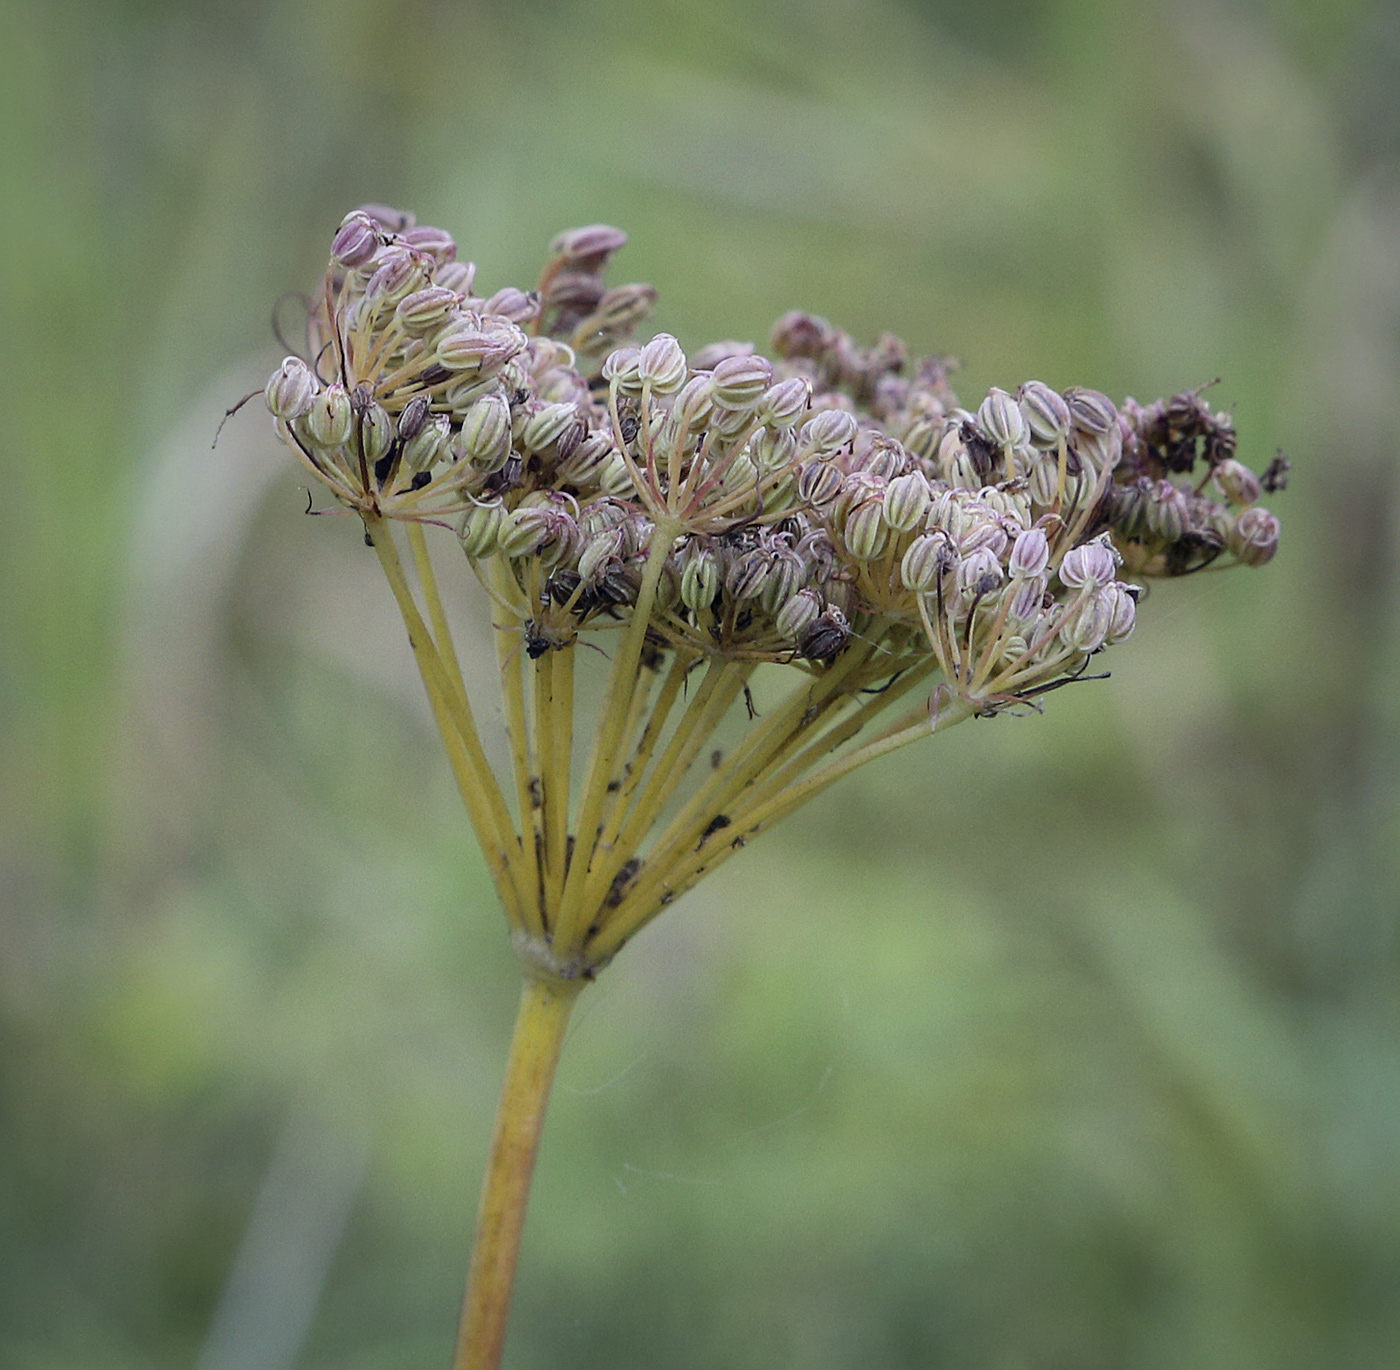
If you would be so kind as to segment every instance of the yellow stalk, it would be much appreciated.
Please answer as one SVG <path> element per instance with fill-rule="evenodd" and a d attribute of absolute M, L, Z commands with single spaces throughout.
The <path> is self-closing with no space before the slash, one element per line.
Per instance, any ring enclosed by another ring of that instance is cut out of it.
<path fill-rule="evenodd" d="M 608 808 L 602 831 L 596 844 L 593 865 L 583 897 L 585 904 L 597 905 L 618 869 L 628 858 L 627 853 L 613 859 L 619 836 L 634 795 L 643 780 L 652 756 L 687 674 L 697 659 L 693 653 L 677 650 L 668 673 L 631 757 L 614 777 L 618 787 Z M 625 736 L 634 733 L 641 711 L 634 707 Z M 633 704 L 644 703 L 649 690 L 649 680 L 645 689 L 638 689 Z"/>
<path fill-rule="evenodd" d="M 442 691 L 425 675 L 424 686 L 461 796 L 486 860 L 511 928 L 527 926 L 528 906 L 522 905 L 509 850 L 495 837 L 490 835 L 475 772 Z M 514 833 L 506 840 L 514 843 Z"/>
<path fill-rule="evenodd" d="M 731 809 L 740 795 L 747 806 L 782 788 L 863 728 L 866 722 L 927 676 L 927 671 L 911 680 L 903 680 L 858 708 L 845 721 L 829 727 L 830 715 L 838 713 L 855 699 L 849 676 L 842 691 L 828 690 L 795 716 L 790 700 L 777 712 L 778 728 L 766 730 L 763 737 L 715 774 L 665 828 L 646 859 L 659 871 L 699 845 L 715 817 L 722 815 L 732 821 Z M 813 696 L 807 691 L 796 691 L 800 701 Z M 802 749 L 795 760 L 789 760 L 798 746 Z"/>
<path fill-rule="evenodd" d="M 455 689 L 414 600 L 387 525 L 382 519 L 366 517 L 365 524 L 401 613 L 430 701 L 436 694 L 435 713 L 449 753 L 460 742 L 462 770 L 458 780 L 468 812 L 484 848 L 501 852 L 509 869 L 515 897 L 513 905 L 518 920 L 526 906 L 525 891 L 520 864 L 521 853 L 499 785 L 482 748 L 467 699 Z M 512 905 L 503 882 L 497 881 L 504 904 Z"/>
<path fill-rule="evenodd" d="M 422 525 L 411 521 L 408 526 L 408 537 L 419 581 L 422 587 L 435 643 L 451 682 L 460 695 L 465 699 L 467 694 L 452 636 L 441 600 Z"/>
<path fill-rule="evenodd" d="M 452 1370 L 497 1370 L 501 1359 L 532 1174 L 537 1158 L 549 1096 L 571 1011 L 584 982 L 526 977 L 506 1069 L 479 1206 L 471 1260 Z"/>
<path fill-rule="evenodd" d="M 571 645 L 555 652 L 554 670 L 551 694 L 551 705 L 554 711 L 552 776 L 554 800 L 557 805 L 557 814 L 553 826 L 555 846 L 554 862 L 561 872 L 567 868 L 568 823 L 569 817 L 573 734 L 575 648 Z"/>
<path fill-rule="evenodd" d="M 553 698 L 555 662 L 555 651 L 549 650 L 532 662 L 534 739 L 532 760 L 539 787 L 538 804 L 540 842 L 539 855 L 543 908 L 547 912 L 557 909 L 564 879 L 564 828 L 567 822 L 567 788 L 562 807 L 554 769 L 557 759 L 554 731 L 556 716 Z"/>
<path fill-rule="evenodd" d="M 671 828 L 676 830 L 703 814 L 705 823 L 724 806 L 730 796 L 739 792 L 770 760 L 775 749 L 783 746 L 818 720 L 812 711 L 823 709 L 840 691 L 849 688 L 850 677 L 868 661 L 873 649 L 863 643 L 852 647 L 837 663 L 805 683 L 798 683 L 770 716 L 754 724 L 721 766 L 696 792 L 673 821 Z M 657 845 L 666 842 L 664 834 Z"/>
<path fill-rule="evenodd" d="M 735 826 L 752 835 L 790 813 L 836 781 L 860 767 L 922 738 L 941 731 L 974 715 L 974 706 L 966 700 L 954 697 L 933 714 L 927 703 L 921 703 L 872 740 L 834 760 L 813 774 L 769 796 L 738 807 L 734 818 Z"/>
<path fill-rule="evenodd" d="M 505 728 L 510 751 L 522 845 L 522 865 L 528 890 L 527 926 L 543 937 L 544 925 L 539 896 L 538 847 L 538 812 L 535 804 L 523 683 L 524 646 L 521 620 L 510 607 L 506 595 L 498 591 L 492 594 L 494 642 L 503 700 Z M 491 558 L 491 577 L 499 583 L 510 575 L 500 558 Z"/>
<path fill-rule="evenodd" d="M 974 707 L 960 698 L 948 701 L 931 722 L 925 705 L 911 712 L 890 732 L 842 756 L 803 781 L 753 806 L 737 805 L 730 824 L 716 840 L 662 868 L 661 864 L 644 868 L 643 876 L 628 890 L 619 907 L 590 940 L 587 949 L 591 960 L 610 957 L 662 909 L 757 835 L 858 767 L 972 716 Z"/>
<path fill-rule="evenodd" d="M 553 931 L 552 950 L 558 961 L 565 962 L 578 951 L 592 911 L 582 906 L 580 896 L 598 832 L 599 819 L 607 794 L 607 784 L 615 769 L 617 750 L 638 678 L 638 664 L 660 576 L 679 527 L 674 520 L 667 519 L 656 523 L 635 606 L 612 664 L 601 718 L 582 791 L 575 845 Z"/>
<path fill-rule="evenodd" d="M 927 681 L 929 676 L 938 670 L 936 662 L 927 661 L 909 671 L 880 695 L 868 699 L 843 719 L 814 737 L 794 757 L 790 746 L 777 751 L 764 774 L 744 797 L 745 803 L 752 805 L 780 792 L 799 778 L 815 764 L 861 732 L 866 725 L 905 695 Z M 897 729 L 903 724 L 892 725 Z"/>
<path fill-rule="evenodd" d="M 608 798 L 604 805 L 602 828 L 596 847 L 599 851 L 610 849 L 616 829 L 613 825 L 621 822 L 620 808 L 625 806 L 623 797 L 632 793 L 629 781 L 636 770 L 639 750 L 648 733 L 648 726 L 642 720 L 652 717 L 648 712 L 657 675 L 654 666 L 643 663 L 638 685 L 634 691 L 622 733 L 622 743 L 617 755 L 617 765 L 608 782 Z M 637 738 L 637 744 L 629 756 L 627 751 L 628 741 Z"/>
<path fill-rule="evenodd" d="M 596 911 L 622 865 L 637 851 L 673 791 L 736 698 L 752 668 L 751 663 L 741 670 L 734 664 L 712 659 L 699 688 L 687 707 L 615 840 L 613 851 L 590 872 L 583 900 Z"/>

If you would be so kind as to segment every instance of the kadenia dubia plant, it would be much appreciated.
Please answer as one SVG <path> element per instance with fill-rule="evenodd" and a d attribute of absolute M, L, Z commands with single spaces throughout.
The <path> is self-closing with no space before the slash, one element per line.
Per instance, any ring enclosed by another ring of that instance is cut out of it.
<path fill-rule="evenodd" d="M 626 344 L 656 299 L 650 285 L 604 286 L 604 270 L 626 235 L 601 224 L 561 233 L 533 291 L 506 286 L 484 296 L 449 234 L 377 205 L 345 218 L 308 312 L 305 354 L 285 359 L 264 390 L 281 438 L 341 507 L 358 515 L 400 609 L 451 766 L 497 889 L 526 979 L 483 1190 L 454 1367 L 481 1370 L 499 1363 L 531 1172 L 564 1029 L 577 994 L 657 913 L 767 828 L 856 767 L 974 716 L 1037 712 L 1047 691 L 1088 678 L 1098 656 L 1134 630 L 1141 579 L 1268 562 L 1278 545 L 1279 523 L 1257 500 L 1284 483 L 1281 457 L 1259 477 L 1237 459 L 1234 425 L 1193 390 L 1147 405 L 1031 381 L 960 408 L 940 358 L 914 360 L 891 334 L 865 349 L 823 319 L 794 311 L 775 324 L 771 360 L 746 343 L 718 342 L 688 355 L 669 334 Z M 446 529 L 489 595 L 502 699 L 483 716 L 506 734 L 510 775 L 493 772 L 458 662 L 426 542 Z M 575 717 L 575 661 L 590 642 L 607 677 L 600 718 Z M 756 669 L 783 665 L 793 682 L 784 702 L 756 714 L 747 686 Z M 739 743 L 711 756 L 708 743 L 731 710 L 748 723 Z"/>

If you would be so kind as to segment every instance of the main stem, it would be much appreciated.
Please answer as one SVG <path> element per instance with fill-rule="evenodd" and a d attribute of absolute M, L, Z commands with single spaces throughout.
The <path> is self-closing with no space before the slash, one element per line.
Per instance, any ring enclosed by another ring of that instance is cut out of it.
<path fill-rule="evenodd" d="M 526 977 L 515 1024 L 480 1201 L 471 1259 L 452 1370 L 497 1370 L 501 1358 L 528 1197 L 554 1075 L 572 1008 L 585 981 Z"/>

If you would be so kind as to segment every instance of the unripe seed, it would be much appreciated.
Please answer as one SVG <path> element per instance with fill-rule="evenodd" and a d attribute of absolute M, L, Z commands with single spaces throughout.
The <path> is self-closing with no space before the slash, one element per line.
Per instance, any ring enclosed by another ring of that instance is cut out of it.
<path fill-rule="evenodd" d="M 680 597 L 683 604 L 694 613 L 710 608 L 719 589 L 719 566 L 714 554 L 707 548 L 693 545 L 681 577 Z"/>
<path fill-rule="evenodd" d="M 772 379 L 772 366 L 765 357 L 754 355 L 729 357 L 716 365 L 712 373 L 712 391 L 718 404 L 730 409 L 747 410 L 760 403 Z"/>
<path fill-rule="evenodd" d="M 759 479 L 759 471 L 752 459 L 744 452 L 740 451 L 730 462 L 723 475 L 722 484 L 725 490 L 736 494 L 743 490 L 753 490 Z"/>
<path fill-rule="evenodd" d="M 958 586 L 964 598 L 970 600 L 989 594 L 1002 584 L 1003 569 L 996 556 L 987 548 L 979 548 L 964 558 L 958 568 Z"/>
<path fill-rule="evenodd" d="M 1024 531 L 1016 538 L 1007 567 L 1013 575 L 1019 577 L 1039 577 L 1047 568 L 1049 557 L 1049 545 L 1045 532 L 1037 527 Z"/>
<path fill-rule="evenodd" d="M 1165 479 L 1156 484 L 1146 505 L 1144 519 L 1147 529 L 1155 536 L 1166 542 L 1175 542 L 1183 536 L 1189 524 L 1189 505 L 1185 493 Z"/>
<path fill-rule="evenodd" d="M 908 547 L 901 562 L 901 579 L 906 588 L 916 593 L 921 593 L 933 587 L 941 571 L 950 565 L 955 558 L 946 534 L 940 531 L 920 535 Z"/>
<path fill-rule="evenodd" d="M 622 454 L 615 449 L 611 449 L 609 453 L 599 465 L 596 475 L 597 484 L 603 494 L 616 498 L 635 498 L 636 492 L 631 473 Z"/>
<path fill-rule="evenodd" d="M 555 469 L 558 479 L 565 484 L 580 486 L 597 481 L 599 470 L 605 458 L 614 451 L 609 437 L 603 433 L 595 432 L 587 435 L 566 457 L 561 459 Z"/>
<path fill-rule="evenodd" d="M 785 601 L 775 615 L 774 627 L 779 635 L 785 640 L 796 643 L 821 614 L 823 605 L 820 594 L 809 588 L 797 592 Z"/>
<path fill-rule="evenodd" d="M 531 322 L 538 317 L 541 311 L 541 302 L 538 293 L 534 291 L 527 292 L 508 286 L 499 290 L 484 302 L 481 307 L 482 314 L 502 317 L 517 325 L 521 325 Z"/>
<path fill-rule="evenodd" d="M 855 437 L 858 427 L 855 416 L 844 409 L 827 409 L 818 413 L 799 430 L 799 444 L 807 455 L 827 455 L 838 451 L 849 444 Z"/>
<path fill-rule="evenodd" d="M 925 478 L 918 470 L 893 478 L 886 487 L 883 500 L 883 512 L 885 521 L 895 532 L 906 532 L 911 531 L 922 524 L 932 500 L 932 494 Z"/>
<path fill-rule="evenodd" d="M 609 563 L 617 560 L 623 541 L 621 529 L 615 528 L 595 535 L 586 544 L 578 562 L 578 574 L 584 581 L 591 582 L 601 578 Z"/>
<path fill-rule="evenodd" d="M 637 361 L 639 382 L 649 384 L 653 395 L 667 395 L 677 392 L 685 382 L 688 374 L 687 359 L 678 342 L 672 335 L 663 333 L 655 336 L 640 350 Z"/>
<path fill-rule="evenodd" d="M 855 506 L 847 516 L 842 531 L 842 535 L 851 554 L 855 559 L 865 561 L 873 560 L 880 556 L 888 544 L 890 529 L 883 516 L 883 500 L 874 499 Z"/>
<path fill-rule="evenodd" d="M 800 556 L 793 550 L 781 550 L 772 559 L 762 594 L 763 606 L 771 615 L 794 596 L 803 580 L 805 567 Z"/>
<path fill-rule="evenodd" d="M 268 409 L 278 419 L 289 421 L 299 418 L 310 409 L 317 393 L 318 383 L 310 368 L 299 358 L 288 356 L 267 383 L 264 392 Z"/>
<path fill-rule="evenodd" d="M 421 253 L 426 253 L 431 257 L 436 265 L 446 265 L 456 258 L 457 244 L 450 234 L 438 227 L 426 225 L 406 227 L 401 234 L 403 241 Z"/>
<path fill-rule="evenodd" d="M 440 285 L 432 285 L 406 295 L 398 304 L 395 310 L 397 320 L 404 331 L 415 337 L 424 336 L 441 326 L 460 305 L 461 297 L 455 292 Z"/>
<path fill-rule="evenodd" d="M 1008 620 L 1015 623 L 1028 623 L 1037 618 L 1041 612 L 1048 579 L 1043 575 L 1037 574 L 1015 580 L 1008 592 L 1011 598 L 1008 608 Z"/>
<path fill-rule="evenodd" d="M 1110 589 L 1104 587 L 1097 590 L 1074 611 L 1068 615 L 1059 630 L 1060 639 L 1075 652 L 1090 653 L 1104 645 L 1118 608 L 1115 596 Z"/>
<path fill-rule="evenodd" d="M 841 494 L 843 486 L 843 476 L 839 467 L 827 461 L 816 460 L 804 463 L 799 469 L 797 481 L 797 497 L 805 504 L 819 510 L 831 505 Z"/>
<path fill-rule="evenodd" d="M 1262 494 L 1262 483 L 1252 470 L 1236 459 L 1228 458 L 1217 463 L 1212 472 L 1213 478 L 1230 503 L 1237 506 L 1249 506 L 1258 501 Z"/>
<path fill-rule="evenodd" d="M 357 388 L 350 400 L 354 411 L 354 431 L 358 439 L 359 448 L 366 462 L 372 465 L 386 455 L 395 436 L 395 425 L 386 409 L 373 399 L 368 387 L 362 386 Z"/>
<path fill-rule="evenodd" d="M 1072 549 L 1064 554 L 1058 573 L 1062 584 L 1070 588 L 1079 589 L 1083 586 L 1095 591 L 1113 582 L 1117 567 L 1117 559 L 1111 548 L 1101 541 L 1097 540 Z"/>
<path fill-rule="evenodd" d="M 436 415 L 427 420 L 413 437 L 403 444 L 402 459 L 404 466 L 413 471 L 425 471 L 442 462 L 450 460 L 450 425 L 447 415 Z"/>
<path fill-rule="evenodd" d="M 795 459 L 797 448 L 795 437 L 790 429 L 779 429 L 763 428 L 755 435 L 746 449 L 760 470 L 770 473 L 789 466 Z"/>
<path fill-rule="evenodd" d="M 300 421 L 299 430 L 314 446 L 327 449 L 339 447 L 348 442 L 354 421 L 354 413 L 348 392 L 338 383 L 333 383 L 320 392 Z"/>
<path fill-rule="evenodd" d="M 641 382 L 639 368 L 640 364 L 641 348 L 629 346 L 612 351 L 605 360 L 601 369 L 603 378 L 617 383 L 624 393 L 640 393 Z"/>
<path fill-rule="evenodd" d="M 525 453 L 539 452 L 548 447 L 563 435 L 578 419 L 577 408 L 571 404 L 550 404 L 531 416 L 524 425 L 520 437 L 520 445 Z"/>
<path fill-rule="evenodd" d="M 470 262 L 452 261 L 439 266 L 434 273 L 434 283 L 465 297 L 471 295 L 476 269 L 475 264 Z"/>
<path fill-rule="evenodd" d="M 1280 530 L 1279 519 L 1258 505 L 1242 511 L 1236 519 L 1228 541 L 1229 550 L 1245 565 L 1260 566 L 1272 559 L 1278 547 Z"/>
<path fill-rule="evenodd" d="M 504 396 L 497 394 L 489 394 L 473 402 L 463 416 L 462 425 L 455 447 L 462 457 L 481 470 L 494 473 L 502 468 L 511 453 L 511 415 L 509 405 Z"/>
<path fill-rule="evenodd" d="M 725 576 L 725 588 L 729 595 L 736 600 L 756 599 L 764 591 L 770 572 L 771 554 L 765 548 L 755 548 L 738 556 L 731 564 Z"/>
<path fill-rule="evenodd" d="M 381 244 L 381 231 L 379 225 L 368 214 L 357 210 L 346 216 L 336 234 L 332 244 L 331 256 L 342 268 L 351 269 L 360 267 L 371 261 Z"/>
<path fill-rule="evenodd" d="M 422 261 L 409 249 L 400 246 L 387 248 L 377 257 L 375 269 L 366 286 L 364 296 L 366 303 L 373 309 L 393 307 L 404 297 L 426 282 L 426 272 Z"/>
<path fill-rule="evenodd" d="M 551 253 L 591 271 L 600 270 L 610 256 L 626 244 L 628 237 L 624 231 L 609 225 L 595 224 L 563 231 L 551 243 Z"/>
<path fill-rule="evenodd" d="M 518 327 L 501 317 L 482 318 L 465 314 L 463 323 L 449 328 L 437 341 L 435 355 L 436 362 L 450 371 L 498 371 L 512 358 L 524 351 L 528 343 L 527 337 Z"/>
<path fill-rule="evenodd" d="M 1027 421 L 1020 408 L 1010 394 L 998 388 L 992 388 L 977 411 L 978 424 L 994 445 L 1004 449 L 1028 443 L 1030 439 L 1030 431 Z"/>
<path fill-rule="evenodd" d="M 1106 640 L 1109 644 L 1115 644 L 1124 640 L 1130 635 L 1135 624 L 1136 602 L 1133 596 L 1121 583 L 1116 582 L 1107 588 L 1113 599 L 1113 605 Z"/>
<path fill-rule="evenodd" d="M 487 504 L 472 504 L 464 513 L 458 526 L 458 535 L 464 551 L 470 558 L 483 558 L 496 552 L 498 534 L 504 515 L 503 506 L 498 502 Z"/>
<path fill-rule="evenodd" d="M 1041 381 L 1028 381 L 1018 388 L 1018 397 L 1020 406 L 1030 432 L 1030 440 L 1037 448 L 1048 449 L 1056 448 L 1060 440 L 1068 436 L 1072 426 L 1070 410 L 1063 397 Z"/>
<path fill-rule="evenodd" d="M 1106 434 L 1116 427 L 1118 415 L 1115 407 L 1107 397 L 1100 392 L 1080 387 L 1069 387 L 1064 394 L 1074 428 L 1090 435 Z"/>
<path fill-rule="evenodd" d="M 787 379 L 771 386 L 762 398 L 760 413 L 765 424 L 772 428 L 782 429 L 793 426 L 807 409 L 812 395 L 812 383 L 807 377 L 800 376 Z"/>

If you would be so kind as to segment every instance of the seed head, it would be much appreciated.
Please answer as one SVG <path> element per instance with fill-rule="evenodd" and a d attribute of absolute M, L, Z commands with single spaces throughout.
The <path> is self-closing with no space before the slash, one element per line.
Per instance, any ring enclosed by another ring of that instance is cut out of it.
<path fill-rule="evenodd" d="M 989 391 L 973 413 L 959 407 L 946 358 L 914 358 L 892 334 L 864 344 L 815 314 L 789 313 L 773 329 L 773 361 L 746 342 L 723 341 L 686 353 L 671 334 L 627 341 L 656 299 L 651 285 L 606 286 L 604 271 L 626 235 L 598 224 L 560 234 L 535 290 L 505 284 L 482 296 L 450 235 L 381 205 L 348 214 L 335 235 L 326 280 L 312 296 L 309 347 L 320 369 L 287 357 L 265 386 L 266 403 L 302 462 L 345 505 L 366 517 L 452 523 L 475 562 L 496 561 L 487 583 L 525 629 L 527 657 L 569 645 L 590 628 L 627 627 L 648 574 L 647 652 L 675 649 L 732 663 L 793 662 L 815 677 L 856 643 L 883 672 L 853 690 L 920 666 L 981 713 L 1027 703 L 1133 631 L 1137 601 L 1116 576 L 1180 575 L 1209 565 L 1262 564 L 1275 555 L 1279 522 L 1257 502 L 1283 484 L 1281 461 L 1259 478 L 1240 460 L 1233 416 L 1209 409 L 1196 389 L 1145 405 L 1073 386 L 1060 394 L 1040 381 Z M 674 540 L 661 559 L 651 555 L 661 526 Z"/>
<path fill-rule="evenodd" d="M 623 230 L 607 225 L 596 224 L 564 231 L 551 243 L 551 250 L 557 258 L 567 262 L 576 269 L 589 272 L 601 271 L 611 256 L 626 244 L 628 236 Z"/>
<path fill-rule="evenodd" d="M 680 599 L 687 609 L 697 613 L 710 609 L 719 590 L 720 568 L 712 551 L 705 547 L 696 545 L 692 547 L 683 571 L 680 588 Z"/>
<path fill-rule="evenodd" d="M 461 457 L 484 472 L 500 471 L 511 453 L 512 435 L 512 420 L 509 406 L 504 396 L 492 393 L 474 401 L 462 417 L 460 430 L 454 447 Z"/>
<path fill-rule="evenodd" d="M 317 382 L 309 367 L 297 357 L 288 357 L 268 381 L 264 392 L 268 409 L 278 419 L 289 421 L 299 418 L 309 410 L 317 393 Z"/>
<path fill-rule="evenodd" d="M 688 375 L 687 359 L 674 336 L 665 333 L 654 336 L 637 354 L 637 376 L 641 386 L 649 387 L 652 393 L 658 395 L 669 395 L 680 389 Z"/>
<path fill-rule="evenodd" d="M 1044 530 L 1038 526 L 1021 532 L 1016 538 L 1011 551 L 1008 567 L 1012 575 L 1021 578 L 1033 578 L 1041 576 L 1046 570 L 1050 555 L 1049 541 Z"/>
<path fill-rule="evenodd" d="M 1027 419 L 1014 399 L 1004 390 L 993 388 L 979 407 L 977 414 L 978 423 L 990 442 L 1003 450 L 1028 444 L 1032 435 Z"/>
<path fill-rule="evenodd" d="M 917 470 L 893 478 L 885 488 L 883 500 L 883 517 L 887 525 L 896 532 L 909 532 L 921 527 L 932 501 L 932 495 L 926 478 Z"/>
<path fill-rule="evenodd" d="M 1052 449 L 1071 434 L 1072 421 L 1069 407 L 1062 396 L 1040 381 L 1028 381 L 1018 388 L 1018 400 L 1030 432 L 1030 440 L 1037 448 Z"/>
<path fill-rule="evenodd" d="M 1279 520 L 1271 513 L 1257 505 L 1241 512 L 1235 520 L 1229 534 L 1229 549 L 1242 564 L 1260 566 L 1271 560 L 1277 551 L 1280 531 Z"/>
<path fill-rule="evenodd" d="M 458 524 L 458 536 L 466 556 L 476 559 L 488 557 L 496 551 L 498 535 L 504 516 L 504 508 L 499 501 L 485 504 L 472 504 L 467 507 Z"/>
<path fill-rule="evenodd" d="M 731 357 L 717 363 L 712 373 L 711 387 L 716 403 L 732 410 L 748 410 L 759 404 L 764 397 L 772 378 L 772 368 L 767 359 L 756 355 Z"/>
<path fill-rule="evenodd" d="M 1118 560 L 1110 546 L 1102 541 L 1095 541 L 1072 549 L 1066 553 L 1059 567 L 1059 578 L 1064 585 L 1074 589 L 1087 588 L 1091 590 L 1104 587 L 1113 582 L 1118 564 Z"/>
<path fill-rule="evenodd" d="M 334 263 L 345 269 L 359 268 L 368 263 L 380 248 L 382 240 L 380 226 L 372 216 L 362 210 L 355 210 L 346 216 L 332 243 L 331 256 Z"/>

